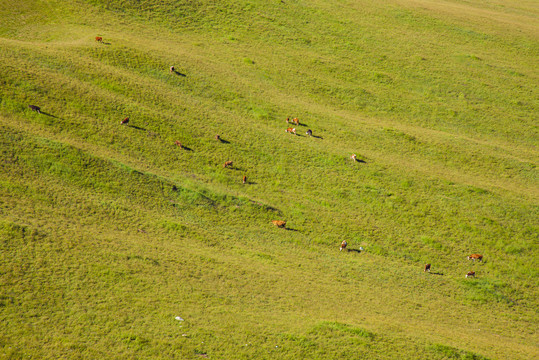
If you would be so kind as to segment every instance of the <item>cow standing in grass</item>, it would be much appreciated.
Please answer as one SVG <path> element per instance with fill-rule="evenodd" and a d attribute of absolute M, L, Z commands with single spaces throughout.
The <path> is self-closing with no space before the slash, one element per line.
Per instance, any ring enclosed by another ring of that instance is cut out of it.
<path fill-rule="evenodd" d="M 467 273 L 465 277 L 467 278 L 470 277 L 475 277 L 475 275 L 476 275 L 474 271 L 471 271 Z"/>
<path fill-rule="evenodd" d="M 127 125 L 129 122 L 129 117 L 127 117 L 121 121 L 121 125 Z"/>
<path fill-rule="evenodd" d="M 345 240 L 343 240 L 340 247 L 340 251 L 344 250 L 345 248 L 346 250 L 347 245 L 347 241 Z"/>
<path fill-rule="evenodd" d="M 103 38 L 99 36 L 96 36 L 95 39 L 95 41 L 101 43 L 103 42 Z"/>
<path fill-rule="evenodd" d="M 37 113 L 41 113 L 40 107 L 33 105 L 29 105 L 29 107 L 32 111 L 36 111 Z"/>
<path fill-rule="evenodd" d="M 284 131 L 287 132 L 291 133 L 295 135 L 296 135 L 296 129 L 294 128 L 288 128 Z"/>
<path fill-rule="evenodd" d="M 274 225 L 280 228 L 285 228 L 286 224 L 286 221 L 278 220 L 274 220 L 272 221 L 273 225 Z"/>
<path fill-rule="evenodd" d="M 430 272 L 431 266 L 431 264 L 426 264 L 424 268 L 424 272 Z"/>
<path fill-rule="evenodd" d="M 231 167 L 233 163 L 232 161 L 226 161 L 223 166 L 224 168 Z"/>
<path fill-rule="evenodd" d="M 476 261 L 474 260 L 482 261 L 483 256 L 479 254 L 472 254 L 467 257 L 468 260 L 471 260 Z"/>

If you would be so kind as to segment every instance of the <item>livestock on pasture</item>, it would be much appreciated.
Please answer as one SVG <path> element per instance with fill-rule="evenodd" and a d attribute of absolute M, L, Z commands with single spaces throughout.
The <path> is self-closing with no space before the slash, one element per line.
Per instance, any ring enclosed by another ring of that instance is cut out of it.
<path fill-rule="evenodd" d="M 233 163 L 232 161 L 226 161 L 223 166 L 224 168 L 231 167 Z"/>
<path fill-rule="evenodd" d="M 242 183 L 245 184 L 246 184 L 247 179 L 248 178 L 244 175 L 242 179 Z"/>
<path fill-rule="evenodd" d="M 352 154 L 350 158 L 354 161 L 358 161 L 357 160 L 356 154 Z"/>
<path fill-rule="evenodd" d="M 294 118 L 293 121 L 296 126 L 299 126 L 299 119 L 298 118 Z"/>
<path fill-rule="evenodd" d="M 170 72 L 173 73 L 175 72 L 175 67 L 174 66 L 170 66 Z"/>
<path fill-rule="evenodd" d="M 291 133 L 295 135 L 296 135 L 296 129 L 294 128 L 288 128 L 284 131 L 287 132 Z"/>
<path fill-rule="evenodd" d="M 285 228 L 286 224 L 286 221 L 278 220 L 272 220 L 273 225 L 274 225 L 280 228 Z"/>
<path fill-rule="evenodd" d="M 100 36 L 96 36 L 95 39 L 95 41 L 101 43 L 103 42 L 103 38 Z"/>
<path fill-rule="evenodd" d="M 216 140 L 220 141 L 221 139 L 220 140 L 220 136 L 218 133 L 215 137 Z"/>
<path fill-rule="evenodd" d="M 471 260 L 476 261 L 474 260 L 482 261 L 483 256 L 479 254 L 472 254 L 467 257 L 468 260 Z"/>
<path fill-rule="evenodd" d="M 121 121 L 121 125 L 125 125 L 129 123 L 129 117 L 127 117 Z"/>
<path fill-rule="evenodd" d="M 347 241 L 345 240 L 343 240 L 340 246 L 340 251 L 341 251 L 347 247 Z"/>
<path fill-rule="evenodd" d="M 469 271 L 466 275 L 465 277 L 467 278 L 470 277 L 475 277 L 476 273 L 473 271 Z"/>
<path fill-rule="evenodd" d="M 424 272 L 430 272 L 431 266 L 430 262 L 429 264 L 426 264 L 424 268 Z"/>
<path fill-rule="evenodd" d="M 41 111 L 40 107 L 33 105 L 29 105 L 28 107 L 33 111 L 35 111 L 39 113 L 41 113 Z"/>
<path fill-rule="evenodd" d="M 311 136 L 312 136 L 312 131 L 313 130 L 309 129 L 306 131 L 306 135 Z"/>
<path fill-rule="evenodd" d="M 175 146 L 176 145 L 181 149 L 183 149 L 183 147 L 180 141 L 176 140 L 175 142 Z"/>

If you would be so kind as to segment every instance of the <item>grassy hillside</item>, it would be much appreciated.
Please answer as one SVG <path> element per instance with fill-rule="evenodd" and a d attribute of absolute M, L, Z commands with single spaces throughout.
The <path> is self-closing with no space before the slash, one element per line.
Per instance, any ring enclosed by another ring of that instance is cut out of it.
<path fill-rule="evenodd" d="M 259 0 L 179 1 L 40 0 L 0 1 L 0 359 L 38 358 L 319 359 L 529 359 L 539 357 L 537 337 L 539 188 L 538 163 L 539 5 L 533 1 L 493 0 L 479 4 L 465 1 L 396 0 L 388 1 Z M 298 135 L 285 133 L 287 117 L 299 117 Z M 472 253 L 482 253 L 485 261 L 473 263 L 465 258 Z M 271 225 L 276 219 L 287 221 L 287 230 Z M 351 251 L 338 251 L 342 240 L 347 240 Z M 422 272 L 425 263 L 432 263 L 432 274 Z M 41 106 L 41 114 L 28 109 L 29 104 Z M 477 272 L 475 280 L 463 277 L 470 270 Z"/>

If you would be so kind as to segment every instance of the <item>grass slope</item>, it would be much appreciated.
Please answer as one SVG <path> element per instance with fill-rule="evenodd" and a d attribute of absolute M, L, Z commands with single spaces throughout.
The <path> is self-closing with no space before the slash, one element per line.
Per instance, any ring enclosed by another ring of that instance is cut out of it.
<path fill-rule="evenodd" d="M 0 322 L 0 358 L 229 358 L 526 359 L 538 357 L 537 331 L 538 137 L 538 5 L 533 1 L 512 2 L 499 0 L 476 4 L 460 1 L 396 0 L 380 4 L 367 1 L 89 1 L 0 1 Z M 298 137 L 285 133 L 287 117 L 299 117 Z M 339 243 L 345 238 L 352 249 L 366 248 L 365 252 L 338 252 Z M 465 259 L 471 252 L 484 254 L 484 263 L 471 263 Z M 286 219 L 289 230 L 275 228 L 270 220 Z M 435 274 L 424 274 L 421 267 L 429 261 Z M 29 103 L 42 107 L 41 115 L 30 110 Z M 463 278 L 473 268 L 477 279 Z M 222 168 L 227 160 L 235 161 L 233 168 Z M 131 126 L 118 125 L 128 115 Z M 177 139 L 186 147 L 183 151 L 173 144 Z M 104 44 L 94 42 L 95 35 L 104 37 Z M 353 152 L 364 162 L 351 162 Z M 315 137 L 304 135 L 310 127 Z"/>

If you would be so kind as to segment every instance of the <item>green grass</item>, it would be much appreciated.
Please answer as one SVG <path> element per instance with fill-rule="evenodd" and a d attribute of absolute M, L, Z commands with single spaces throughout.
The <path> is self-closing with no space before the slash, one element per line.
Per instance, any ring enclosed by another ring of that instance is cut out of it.
<path fill-rule="evenodd" d="M 528 359 L 538 357 L 537 332 L 538 138 L 537 3 L 496 0 L 479 4 L 457 1 L 271 1 L 74 1 L 38 0 L 0 3 L 0 348 L 0 358 L 163 358 L 304 359 Z M 287 117 L 299 117 L 298 136 L 285 133 Z M 352 249 L 366 248 L 363 253 L 337 251 L 344 238 Z M 470 253 L 484 254 L 482 263 L 465 260 Z M 285 219 L 289 230 L 277 229 L 270 222 Z M 422 273 L 424 263 L 432 263 L 432 274 Z M 28 104 L 41 106 L 43 114 L 30 111 Z M 104 37 L 104 45 L 94 42 L 95 35 Z M 181 150 L 173 143 L 178 139 L 187 149 Z M 478 278 L 463 278 L 472 269 Z M 229 159 L 235 163 L 230 169 L 222 166 Z M 119 125 L 129 115 L 130 126 Z M 354 152 L 363 162 L 351 162 Z M 173 64 L 179 74 L 168 72 Z"/>

